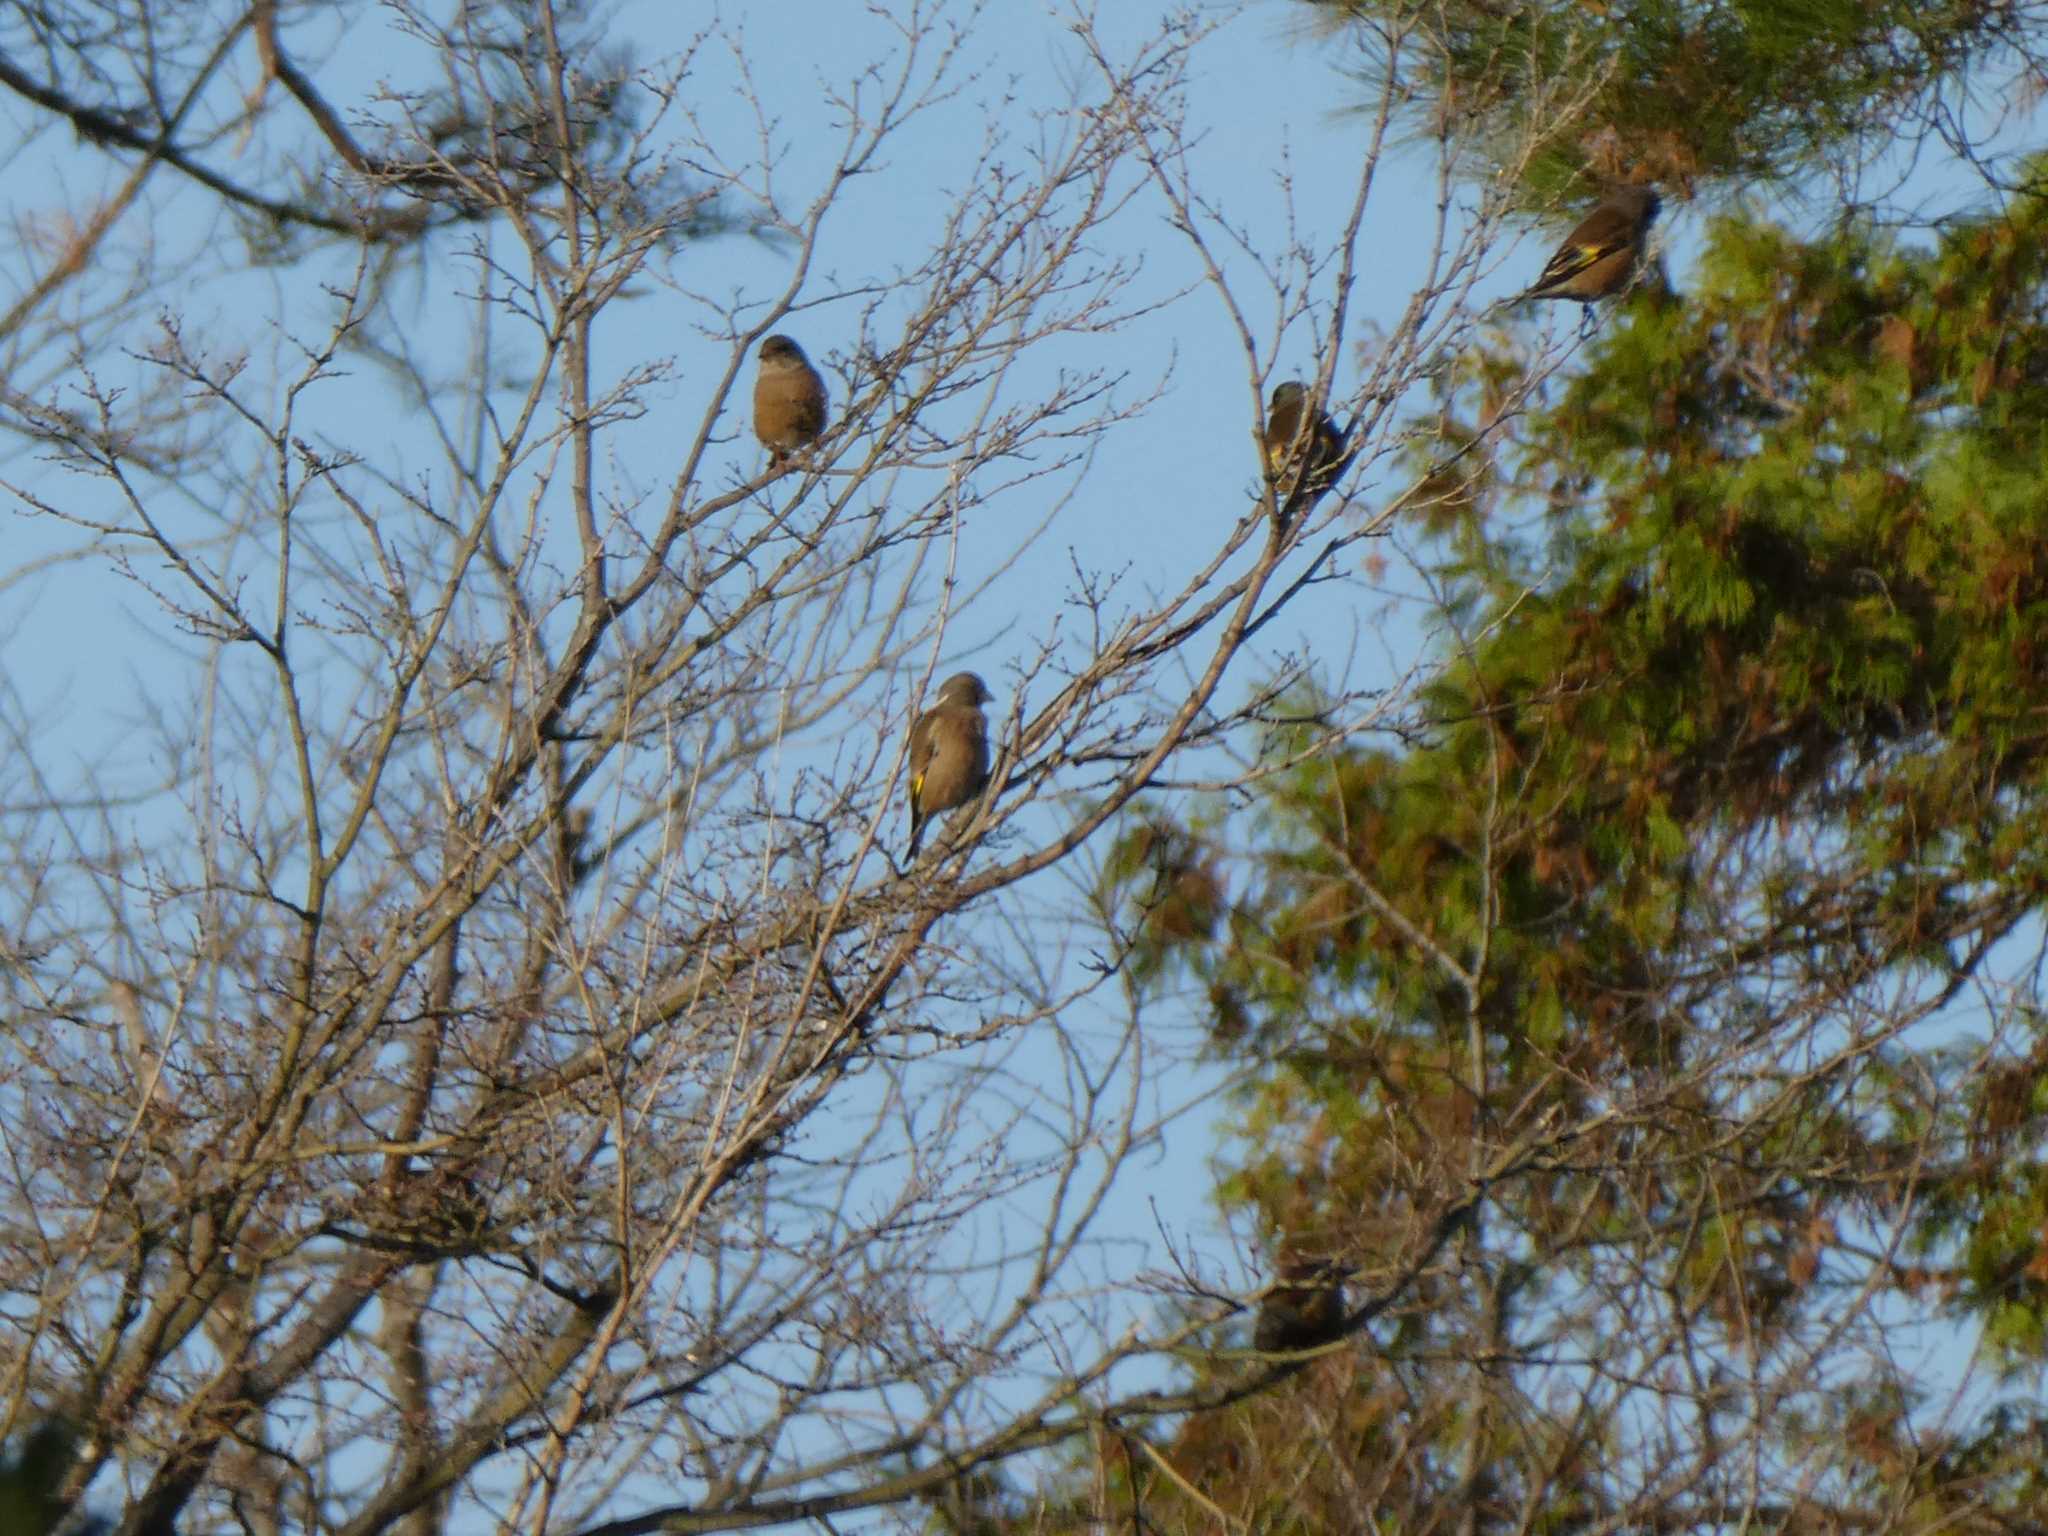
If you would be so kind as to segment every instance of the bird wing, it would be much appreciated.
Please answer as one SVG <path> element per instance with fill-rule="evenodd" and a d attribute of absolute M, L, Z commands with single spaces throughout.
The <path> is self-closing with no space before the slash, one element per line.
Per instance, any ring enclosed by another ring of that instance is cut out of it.
<path fill-rule="evenodd" d="M 813 438 L 823 432 L 828 413 L 828 397 L 822 376 L 813 368 L 806 364 L 806 375 L 797 409 L 800 430 Z"/>
<path fill-rule="evenodd" d="M 1327 482 L 1336 478 L 1350 464 L 1350 457 L 1346 455 L 1347 440 L 1328 415 L 1321 415 L 1318 420 L 1313 441 L 1311 473 Z"/>
<path fill-rule="evenodd" d="M 936 749 L 935 712 L 927 712 L 918 719 L 913 728 L 908 749 L 909 786 L 912 809 L 916 811 L 920 800 L 926 773 Z"/>
<path fill-rule="evenodd" d="M 1564 284 L 1606 258 L 1633 245 L 1636 233 L 1635 221 L 1620 209 L 1603 206 L 1590 214 L 1567 237 L 1550 259 L 1529 291 L 1536 292 Z"/>

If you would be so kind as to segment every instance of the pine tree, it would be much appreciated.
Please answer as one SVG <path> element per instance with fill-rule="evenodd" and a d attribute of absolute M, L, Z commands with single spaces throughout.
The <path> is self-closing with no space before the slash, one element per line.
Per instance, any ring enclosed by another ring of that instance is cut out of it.
<path fill-rule="evenodd" d="M 1211 920 L 1151 923 L 1146 975 L 1198 980 L 1218 1049 L 1266 1064 L 1241 1124 L 1248 1153 L 1224 1198 L 1251 1212 L 1270 1245 L 1344 1266 L 1353 1276 L 1357 1346 L 1308 1364 L 1267 1395 L 1185 1424 L 1160 1446 L 1216 1506 L 1263 1529 L 1515 1529 L 1872 1528 L 1903 1507 L 1906 1528 L 2006 1528 L 2043 1504 L 2043 1422 L 2032 1407 L 2048 1352 L 2048 1033 L 2037 968 L 2048 857 L 2048 559 L 2040 468 L 2048 425 L 2048 209 L 2021 197 L 1918 248 L 1854 226 L 1805 245 L 1764 221 L 1717 222 L 1685 302 L 1648 295 L 1506 429 L 1487 430 L 1497 387 L 1522 367 L 1511 339 L 1467 359 L 1425 464 L 1451 615 L 1438 678 L 1395 744 L 1310 756 L 1276 778 L 1251 849 L 1228 850 L 1215 830 L 1146 827 L 1142 846 L 1204 871 Z M 1947 1368 L 1893 1354 L 1902 1327 L 1950 1341 Z M 1165 865 L 1126 856 L 1120 890 L 1143 909 Z M 2005 1381 L 1951 1397 L 1973 1341 Z M 1143 1491 L 1167 1529 L 1184 1491 L 1156 1478 Z"/>

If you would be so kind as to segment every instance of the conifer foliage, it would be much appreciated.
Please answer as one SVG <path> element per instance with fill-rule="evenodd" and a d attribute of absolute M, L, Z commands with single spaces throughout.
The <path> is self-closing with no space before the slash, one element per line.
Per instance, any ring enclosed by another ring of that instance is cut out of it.
<path fill-rule="evenodd" d="M 2042 1426 L 2033 1406 L 2048 1345 L 2048 1031 L 2043 1030 L 2041 897 L 2048 888 L 2048 503 L 2039 471 L 2048 419 L 2048 208 L 2024 195 L 1950 225 L 1930 248 L 1852 225 L 1805 244 L 1759 219 L 1715 221 L 1685 301 L 1648 295 L 1504 429 L 1486 430 L 1498 383 L 1522 365 L 1510 338 L 1467 358 L 1435 442 L 1435 549 L 1452 602 L 1438 677 L 1398 736 L 1303 758 L 1275 781 L 1256 848 L 1198 841 L 1179 860 L 1213 871 L 1217 920 L 1148 929 L 1148 978 L 1192 977 L 1208 1000 L 1218 1049 L 1262 1063 L 1242 1123 L 1248 1153 L 1227 1192 L 1273 1245 L 1346 1267 L 1353 1279 L 1355 1348 L 1308 1364 L 1278 1394 L 1187 1424 L 1161 1458 L 1204 1468 L 1203 1499 L 1264 1529 L 1832 1529 L 2008 1529 L 2043 1505 Z M 1186 1489 L 1141 1475 L 1157 1519 Z"/>

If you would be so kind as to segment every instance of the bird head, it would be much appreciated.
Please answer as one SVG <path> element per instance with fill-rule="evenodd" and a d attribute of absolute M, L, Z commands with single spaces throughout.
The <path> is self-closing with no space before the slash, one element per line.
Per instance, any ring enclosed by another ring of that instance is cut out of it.
<path fill-rule="evenodd" d="M 976 673 L 962 672 L 947 678 L 938 690 L 937 702 L 941 704 L 979 706 L 987 702 L 991 696 L 984 682 Z"/>
<path fill-rule="evenodd" d="M 767 336 L 760 344 L 758 354 L 762 361 L 772 363 L 806 363 L 807 359 L 801 347 L 791 338 L 781 333 Z"/>
<path fill-rule="evenodd" d="M 1656 219 L 1661 210 L 1662 204 L 1660 195 L 1654 187 L 1643 185 L 1623 186 L 1612 195 L 1612 202 L 1646 227 Z"/>

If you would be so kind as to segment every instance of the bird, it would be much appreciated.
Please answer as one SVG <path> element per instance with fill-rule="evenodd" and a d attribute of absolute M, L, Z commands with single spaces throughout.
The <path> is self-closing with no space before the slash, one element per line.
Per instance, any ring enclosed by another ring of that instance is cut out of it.
<path fill-rule="evenodd" d="M 1327 414 L 1317 410 L 1310 430 L 1303 432 L 1303 417 L 1308 398 L 1306 386 L 1296 379 L 1275 384 L 1267 409 L 1267 424 L 1260 442 L 1267 480 L 1275 483 L 1282 501 L 1293 500 L 1298 485 L 1311 506 L 1349 466 L 1345 440 Z M 1293 476 L 1287 472 L 1298 462 L 1300 468 Z"/>
<path fill-rule="evenodd" d="M 1662 207 L 1658 192 L 1647 186 L 1631 186 L 1616 188 L 1580 221 L 1552 255 L 1535 282 L 1510 302 L 1538 299 L 1570 299 L 1587 306 L 1625 289 L 1643 255 L 1647 233 Z"/>
<path fill-rule="evenodd" d="M 1342 1336 L 1346 1303 L 1338 1269 L 1323 1261 L 1289 1257 L 1278 1265 L 1275 1279 L 1261 1303 L 1254 1328 L 1253 1347 L 1260 1352 L 1283 1353 L 1307 1350 Z"/>
<path fill-rule="evenodd" d="M 967 803 L 980 793 L 989 775 L 989 754 L 986 723 L 981 707 L 991 697 L 982 679 L 973 672 L 960 672 L 946 679 L 939 689 L 934 706 L 919 716 L 911 729 L 908 746 L 910 825 L 908 858 L 915 859 L 925 824 L 931 817 Z"/>
<path fill-rule="evenodd" d="M 756 436 L 769 451 L 769 468 L 778 468 L 798 450 L 814 442 L 825 428 L 828 401 L 823 381 L 797 342 L 785 334 L 767 336 L 758 348 L 759 367 L 754 392 L 754 427 Z"/>

